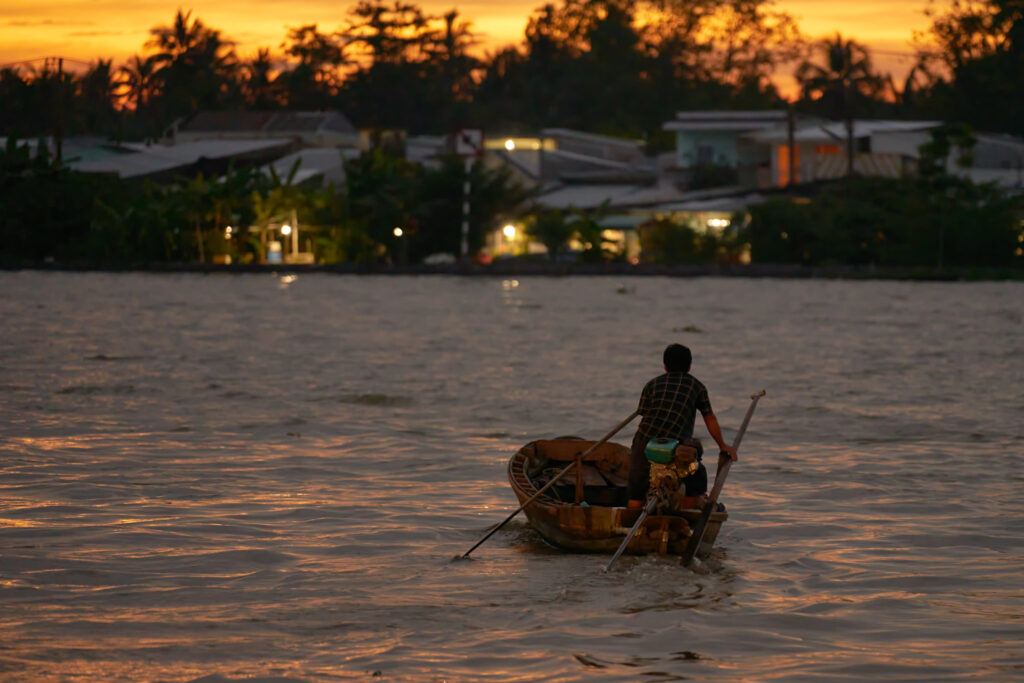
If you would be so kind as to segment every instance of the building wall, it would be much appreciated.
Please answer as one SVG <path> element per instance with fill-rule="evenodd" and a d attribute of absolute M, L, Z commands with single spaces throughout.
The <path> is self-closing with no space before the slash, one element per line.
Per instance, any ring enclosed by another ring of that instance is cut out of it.
<path fill-rule="evenodd" d="M 676 131 L 676 163 L 679 168 L 692 168 L 699 165 L 708 163 L 736 168 L 738 164 L 737 144 L 739 132 L 733 131 Z"/>
<path fill-rule="evenodd" d="M 1014 142 L 1004 142 L 997 140 L 980 139 L 973 149 L 974 167 L 988 169 L 1024 169 L 1024 143 Z"/>

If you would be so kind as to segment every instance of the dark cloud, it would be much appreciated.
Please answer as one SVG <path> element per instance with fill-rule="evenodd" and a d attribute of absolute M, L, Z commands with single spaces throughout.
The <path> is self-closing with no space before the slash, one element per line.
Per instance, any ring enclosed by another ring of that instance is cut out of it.
<path fill-rule="evenodd" d="M 107 36 L 116 36 L 126 34 L 122 31 L 106 31 L 98 30 L 96 31 L 76 31 L 67 33 L 66 36 L 71 37 L 84 37 Z"/>
<path fill-rule="evenodd" d="M 8 21 L 8 26 L 17 27 L 59 26 L 90 26 L 95 24 L 95 22 L 83 21 L 61 21 L 49 19 L 32 20 L 12 20 Z"/>

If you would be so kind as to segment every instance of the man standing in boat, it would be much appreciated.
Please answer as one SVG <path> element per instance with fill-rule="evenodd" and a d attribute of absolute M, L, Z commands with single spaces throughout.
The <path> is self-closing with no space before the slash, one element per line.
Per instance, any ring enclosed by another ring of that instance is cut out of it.
<path fill-rule="evenodd" d="M 692 362 L 691 349 L 679 344 L 671 344 L 664 350 L 663 359 L 665 373 L 649 381 L 643 388 L 638 409 L 642 418 L 632 444 L 628 488 L 629 508 L 643 508 L 650 481 L 650 465 L 645 452 L 650 439 L 662 437 L 676 439 L 682 444 L 692 439 L 696 413 L 699 409 L 709 433 L 721 451 L 735 461 L 737 457 L 736 451 L 724 441 L 718 421 L 712 410 L 706 387 L 689 373 Z M 697 495 L 706 492 L 707 476 L 702 464 L 698 476 L 703 476 L 703 488 Z"/>

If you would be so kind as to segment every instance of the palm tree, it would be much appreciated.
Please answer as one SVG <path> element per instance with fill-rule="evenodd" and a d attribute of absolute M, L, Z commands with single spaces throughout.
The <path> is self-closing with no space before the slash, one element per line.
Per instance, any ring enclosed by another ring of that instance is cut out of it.
<path fill-rule="evenodd" d="M 123 93 L 132 108 L 137 112 L 144 108 L 154 94 L 156 84 L 154 75 L 156 70 L 154 57 L 143 58 L 139 55 L 133 55 L 126 64 L 120 68 L 121 79 L 120 83 L 123 89 Z"/>
<path fill-rule="evenodd" d="M 795 75 L 802 88 L 804 98 L 822 103 L 835 117 L 845 120 L 847 137 L 847 174 L 852 177 L 854 170 L 854 145 L 853 122 L 857 100 L 864 101 L 880 94 L 887 81 L 873 71 L 869 52 L 866 47 L 851 40 L 845 40 L 838 32 L 834 39 L 821 41 L 816 47 L 825 55 L 824 64 L 816 64 L 808 60 L 800 64 Z"/>
<path fill-rule="evenodd" d="M 282 45 L 286 54 L 298 60 L 294 67 L 284 74 L 287 90 L 289 105 L 294 108 L 320 109 L 329 106 L 331 98 L 336 94 L 340 80 L 338 73 L 339 68 L 346 64 L 343 45 L 337 35 L 320 33 L 315 23 L 295 28 L 288 28 L 287 42 Z"/>
<path fill-rule="evenodd" d="M 206 27 L 198 18 L 192 20 L 191 11 L 184 13 L 179 9 L 171 26 L 160 26 L 150 29 L 151 38 L 145 45 L 159 51 L 152 58 L 156 67 L 155 76 L 162 87 L 162 94 L 173 110 L 196 109 L 202 106 L 215 106 L 231 83 L 238 65 L 232 41 L 222 38 L 220 31 Z M 180 114 L 188 111 L 171 111 Z"/>
<path fill-rule="evenodd" d="M 112 67 L 112 60 L 98 59 L 77 81 L 78 104 L 81 108 L 81 119 L 78 123 L 90 132 L 100 132 L 111 133 L 117 118 L 115 107 L 119 85 L 116 74 Z"/>
<path fill-rule="evenodd" d="M 248 105 L 256 109 L 268 109 L 277 108 L 281 101 L 281 88 L 276 76 L 272 77 L 274 67 L 268 48 L 259 48 L 256 57 L 244 65 L 245 79 L 243 88 Z"/>

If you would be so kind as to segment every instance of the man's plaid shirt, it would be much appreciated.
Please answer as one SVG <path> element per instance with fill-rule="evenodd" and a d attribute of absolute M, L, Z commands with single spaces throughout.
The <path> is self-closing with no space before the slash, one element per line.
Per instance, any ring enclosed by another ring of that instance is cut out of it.
<path fill-rule="evenodd" d="M 647 438 L 667 437 L 682 440 L 692 437 L 697 409 L 704 416 L 713 412 L 705 386 L 689 373 L 677 372 L 668 372 L 649 381 L 643 389 L 638 408 L 642 418 L 637 434 Z"/>

